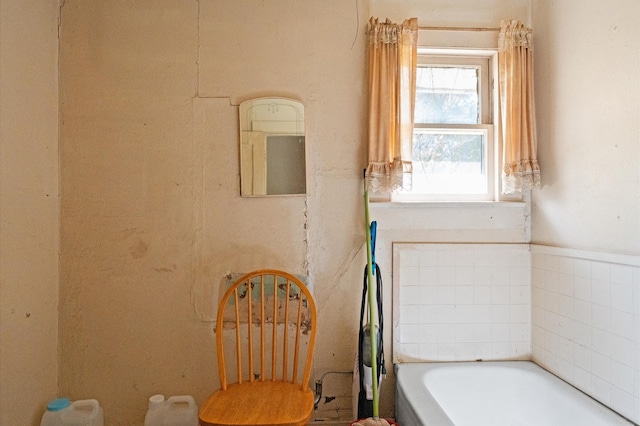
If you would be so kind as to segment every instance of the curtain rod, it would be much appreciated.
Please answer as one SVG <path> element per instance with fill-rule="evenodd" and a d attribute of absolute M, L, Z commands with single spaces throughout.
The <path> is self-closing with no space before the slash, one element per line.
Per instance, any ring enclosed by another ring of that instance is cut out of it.
<path fill-rule="evenodd" d="M 437 26 L 419 26 L 418 28 L 419 30 L 442 31 L 465 31 L 486 32 L 500 32 L 501 28 L 475 27 L 459 27 Z"/>

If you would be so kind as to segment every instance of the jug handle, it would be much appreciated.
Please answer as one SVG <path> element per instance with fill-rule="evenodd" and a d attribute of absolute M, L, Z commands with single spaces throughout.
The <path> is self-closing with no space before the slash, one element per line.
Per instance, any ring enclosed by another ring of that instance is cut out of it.
<path fill-rule="evenodd" d="M 183 395 L 185 396 L 172 396 L 167 399 L 167 403 L 168 402 L 172 404 L 179 403 L 187 403 L 191 407 L 195 407 L 196 403 L 195 404 L 195 400 L 192 396 L 188 395 Z"/>
<path fill-rule="evenodd" d="M 71 407 L 74 407 L 91 406 L 93 411 L 98 411 L 99 409 L 99 402 L 95 399 L 88 399 L 86 400 L 78 400 L 71 403 Z"/>

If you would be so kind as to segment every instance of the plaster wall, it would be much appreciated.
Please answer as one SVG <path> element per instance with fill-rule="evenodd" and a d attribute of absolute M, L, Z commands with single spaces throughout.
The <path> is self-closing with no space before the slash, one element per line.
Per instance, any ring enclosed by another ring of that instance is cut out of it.
<path fill-rule="evenodd" d="M 201 159 L 196 157 L 193 100 L 197 92 L 198 3 L 162 0 L 151 2 L 66 1 L 61 10 L 60 74 L 61 136 L 61 186 L 60 366 L 59 393 L 73 399 L 97 398 L 105 410 L 105 424 L 119 425 L 142 424 L 149 396 L 159 392 L 168 395 L 190 394 L 201 398 L 214 384 L 212 378 L 214 350 L 209 323 L 198 321 L 192 293 L 196 280 L 199 255 L 197 219 L 203 210 L 196 172 L 202 168 Z"/>
<path fill-rule="evenodd" d="M 543 187 L 541 191 L 534 191 L 532 207 L 532 240 L 537 244 L 627 254 L 640 254 L 640 3 L 633 0 L 611 2 L 570 0 L 560 2 L 537 0 L 533 2 L 533 22 L 536 34 L 534 56 L 536 72 L 535 89 L 539 147 Z"/>
<path fill-rule="evenodd" d="M 518 19 L 524 22 L 528 22 L 530 18 L 530 0 L 487 0 L 480 2 L 466 1 L 454 2 L 446 0 L 431 0 L 427 1 L 415 0 L 369 0 L 371 15 L 382 19 L 388 18 L 397 22 L 410 17 L 417 17 L 421 26 L 483 27 L 493 28 L 498 27 L 502 19 Z"/>
<path fill-rule="evenodd" d="M 156 0 L 149 2 L 66 0 L 62 9 L 60 60 L 62 216 L 61 220 L 60 345 L 60 392 L 73 398 L 98 398 L 104 407 L 106 424 L 142 424 L 150 394 L 192 394 L 200 404 L 217 386 L 213 317 L 222 279 L 229 272 L 245 272 L 254 268 L 274 267 L 307 276 L 316 297 L 319 317 L 314 373 L 315 379 L 330 371 L 353 370 L 363 270 L 365 264 L 362 171 L 365 165 L 366 101 L 366 25 L 370 15 L 400 20 L 415 15 L 434 25 L 497 26 L 502 18 L 528 19 L 529 1 L 458 2 L 455 6 L 443 1 L 282 1 Z M 305 103 L 308 196 L 241 198 L 239 192 L 237 105 L 247 98 L 268 95 L 289 96 Z M 390 210 L 378 205 L 373 218 L 382 221 L 378 255 L 390 265 L 393 243 L 408 239 L 462 242 L 527 242 L 527 207 L 521 203 L 492 213 L 491 206 L 464 209 L 451 205 L 433 210 Z M 338 398 L 321 406 L 318 417 L 346 420 L 352 418 L 350 376 L 327 376 L 324 395 Z M 393 377 L 383 388 L 381 415 L 393 416 Z M 504 219 L 508 229 L 500 229 L 493 217 Z M 384 268 L 390 293 L 391 268 Z M 453 212 L 456 220 L 445 220 Z"/>
<path fill-rule="evenodd" d="M 364 43 L 362 35 L 365 10 L 350 2 L 289 2 L 161 1 L 142 4 L 126 2 L 68 1 L 63 5 L 61 45 L 62 183 L 61 351 L 60 390 L 72 398 L 99 398 L 108 424 L 142 424 L 150 394 L 192 394 L 199 403 L 218 386 L 213 331 L 213 317 L 221 282 L 226 274 L 266 267 L 280 268 L 296 274 L 308 275 L 318 301 L 320 318 L 316 371 L 352 366 L 358 297 L 348 296 L 352 287 L 359 288 L 362 258 L 352 265 L 362 246 L 359 212 L 361 208 L 360 171 L 363 163 Z M 298 98 L 306 104 L 309 196 L 258 198 L 239 197 L 237 106 L 242 99 L 270 94 Z"/>
<path fill-rule="evenodd" d="M 43 0 L 28 1 L 2 0 L 0 4 L 0 261 L 0 426 L 38 425 L 47 401 L 56 397 L 57 388 L 58 300 L 58 233 L 59 229 L 58 184 L 58 2 Z"/>

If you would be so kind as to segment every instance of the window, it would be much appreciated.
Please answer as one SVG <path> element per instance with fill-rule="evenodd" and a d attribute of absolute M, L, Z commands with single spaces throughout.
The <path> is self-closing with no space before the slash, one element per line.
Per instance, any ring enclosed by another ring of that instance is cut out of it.
<path fill-rule="evenodd" d="M 416 91 L 413 144 L 413 186 L 411 191 L 392 194 L 392 201 L 449 200 L 495 200 L 497 196 L 496 163 L 496 145 L 493 122 L 496 97 L 494 93 L 493 76 L 497 60 L 495 51 L 448 52 L 419 50 L 418 68 L 416 78 Z"/>

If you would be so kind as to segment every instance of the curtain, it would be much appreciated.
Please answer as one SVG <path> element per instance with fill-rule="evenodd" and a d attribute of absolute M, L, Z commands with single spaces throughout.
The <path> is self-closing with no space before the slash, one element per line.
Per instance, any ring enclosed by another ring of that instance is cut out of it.
<path fill-rule="evenodd" d="M 540 169 L 538 164 L 533 92 L 533 73 L 532 30 L 516 20 L 502 21 L 499 37 L 498 59 L 500 111 L 499 118 L 499 135 L 503 153 L 502 176 L 502 193 L 509 194 L 540 187 Z"/>
<path fill-rule="evenodd" d="M 375 192 L 381 193 L 411 188 L 413 123 L 415 100 L 417 49 L 418 25 L 417 18 L 411 18 L 398 25 L 387 20 L 382 24 L 372 17 L 370 21 L 369 36 L 369 109 L 368 144 L 368 163 L 365 175 L 367 187 Z"/>

